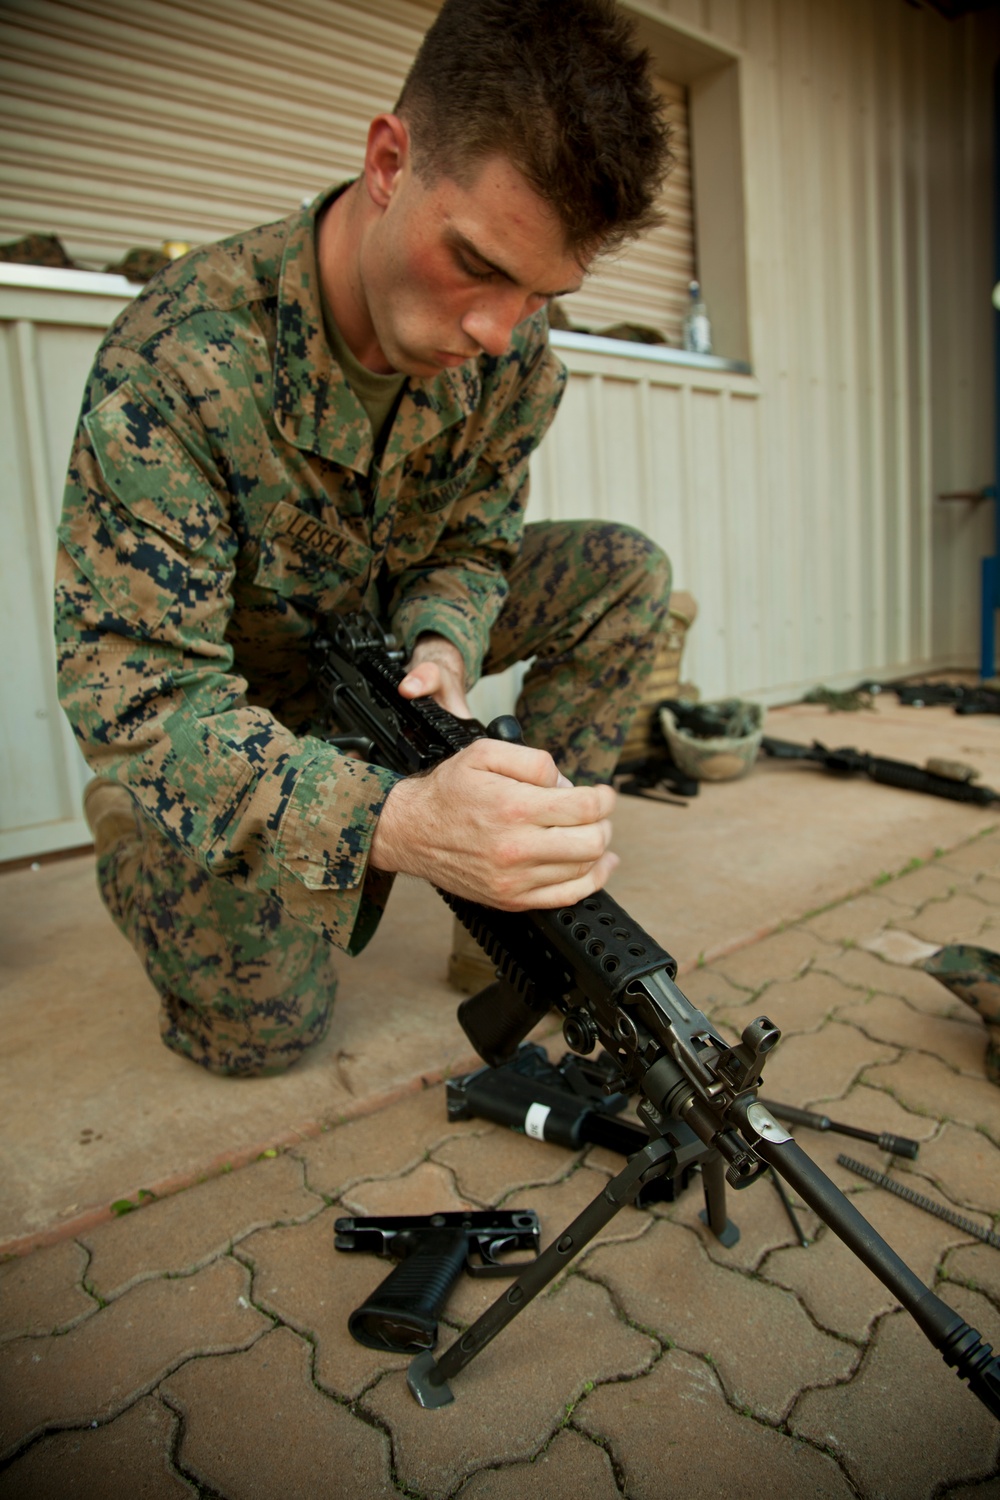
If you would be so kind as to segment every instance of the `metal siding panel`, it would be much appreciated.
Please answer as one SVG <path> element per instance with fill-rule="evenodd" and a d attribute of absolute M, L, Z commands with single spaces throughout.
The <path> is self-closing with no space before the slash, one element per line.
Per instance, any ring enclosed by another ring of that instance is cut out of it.
<path fill-rule="evenodd" d="M 272 7 L 218 0 L 210 12 L 172 0 L 88 0 L 80 8 L 54 0 L 13 0 L 0 15 L 0 141 L 8 166 L 0 203 L 0 235 L 9 238 L 35 230 L 59 234 L 72 256 L 97 266 L 138 244 L 157 244 L 166 239 L 211 240 L 289 212 L 305 197 L 358 170 L 370 116 L 392 104 L 430 13 L 421 4 L 384 5 L 376 15 L 335 3 L 318 8 L 298 0 L 276 16 Z"/>
<path fill-rule="evenodd" d="M 179 0 L 87 0 L 79 7 L 60 0 L 13 0 L 0 15 L 0 140 L 7 168 L 0 196 L 0 237 L 11 238 L 36 230 L 58 234 L 73 257 L 96 268 L 116 259 L 134 245 L 176 240 L 199 244 L 288 213 L 304 198 L 360 169 L 369 118 L 393 104 L 430 14 L 423 5 L 401 1 L 376 13 L 343 4 L 316 6 L 301 0 L 284 7 L 279 19 L 269 5 L 217 0 L 210 10 Z M 687 286 L 695 272 L 685 89 L 663 82 L 673 118 L 676 163 L 663 196 L 667 222 L 640 243 L 603 263 L 567 310 L 575 325 L 596 328 L 627 320 L 659 328 L 675 344 L 680 342 Z"/>
<path fill-rule="evenodd" d="M 677 386 L 666 386 L 650 382 L 648 390 L 650 468 L 652 477 L 652 490 L 648 530 L 672 558 L 674 585 L 682 590 L 689 587 L 688 580 L 694 576 L 691 568 L 688 540 L 688 519 L 684 499 L 687 492 L 686 448 L 681 389 Z"/>
<path fill-rule="evenodd" d="M 602 437 L 602 458 L 600 514 L 602 518 L 641 527 L 645 508 L 645 490 L 643 453 L 648 439 L 642 423 L 642 384 L 640 380 L 606 379 L 601 382 L 601 407 L 597 415 Z"/>

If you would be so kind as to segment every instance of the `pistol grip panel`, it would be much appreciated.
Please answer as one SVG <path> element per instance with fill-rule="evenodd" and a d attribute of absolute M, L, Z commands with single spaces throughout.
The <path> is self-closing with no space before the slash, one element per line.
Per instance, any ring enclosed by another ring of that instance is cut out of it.
<path fill-rule="evenodd" d="M 376 1289 L 372 1296 L 349 1316 L 348 1329 L 355 1340 L 368 1347 L 404 1353 L 432 1349 L 436 1342 L 438 1316 L 455 1281 L 465 1266 L 467 1254 L 466 1236 L 463 1230 L 443 1230 L 422 1235 L 414 1248 Z"/>

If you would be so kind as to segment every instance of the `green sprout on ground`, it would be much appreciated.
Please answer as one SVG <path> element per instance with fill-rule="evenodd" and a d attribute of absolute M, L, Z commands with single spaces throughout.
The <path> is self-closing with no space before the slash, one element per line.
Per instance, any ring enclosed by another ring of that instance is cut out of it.
<path fill-rule="evenodd" d="M 111 1211 L 116 1217 L 120 1217 L 140 1207 L 144 1202 L 155 1200 L 156 1194 L 149 1190 L 141 1189 L 138 1193 L 136 1201 L 125 1199 L 116 1200 L 111 1205 Z"/>

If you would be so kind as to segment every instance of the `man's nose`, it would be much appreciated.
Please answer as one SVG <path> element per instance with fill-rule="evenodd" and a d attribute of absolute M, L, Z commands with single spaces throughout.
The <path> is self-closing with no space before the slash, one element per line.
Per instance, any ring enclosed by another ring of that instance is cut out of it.
<path fill-rule="evenodd" d="M 513 329 L 530 314 L 529 299 L 525 299 L 521 293 L 512 289 L 512 293 L 481 302 L 467 312 L 461 323 L 462 331 L 487 354 L 493 356 L 500 356 L 509 348 Z"/>

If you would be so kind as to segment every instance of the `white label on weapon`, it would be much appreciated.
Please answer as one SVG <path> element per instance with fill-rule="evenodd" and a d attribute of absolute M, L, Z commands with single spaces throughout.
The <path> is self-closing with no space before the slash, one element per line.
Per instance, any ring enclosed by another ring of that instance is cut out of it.
<path fill-rule="evenodd" d="M 534 1102 L 529 1108 L 525 1117 L 524 1127 L 526 1135 L 539 1140 L 544 1140 L 544 1125 L 551 1111 L 549 1106 Z"/>

